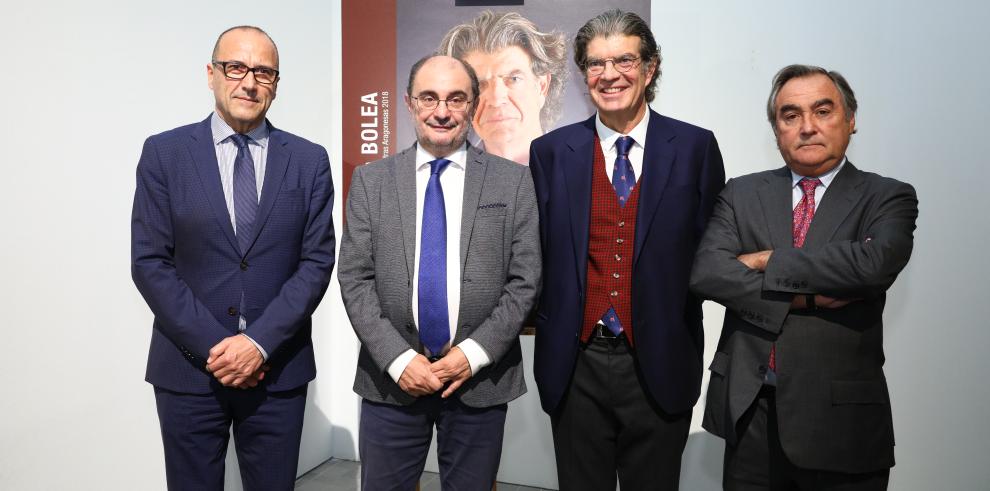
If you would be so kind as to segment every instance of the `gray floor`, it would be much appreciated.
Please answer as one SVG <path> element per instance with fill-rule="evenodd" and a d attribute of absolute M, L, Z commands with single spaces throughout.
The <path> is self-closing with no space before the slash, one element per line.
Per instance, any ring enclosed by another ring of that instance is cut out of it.
<path fill-rule="evenodd" d="M 298 479 L 294 488 L 298 491 L 355 491 L 359 489 L 359 479 L 360 463 L 346 460 L 331 459 L 312 470 Z M 439 476 L 435 473 L 425 472 L 420 481 L 420 491 L 441 491 Z M 548 491 L 538 488 L 502 483 L 497 483 L 497 491 Z"/>

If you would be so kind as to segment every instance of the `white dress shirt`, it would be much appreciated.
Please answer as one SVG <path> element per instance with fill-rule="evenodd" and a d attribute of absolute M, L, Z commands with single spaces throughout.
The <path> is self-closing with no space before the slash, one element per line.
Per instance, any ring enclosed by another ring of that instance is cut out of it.
<path fill-rule="evenodd" d="M 824 174 L 817 177 L 822 183 L 815 189 L 815 207 L 816 211 L 820 207 L 824 195 L 828 187 L 846 162 L 846 158 L 844 156 L 842 160 L 836 167 Z M 791 171 L 792 177 L 792 209 L 797 207 L 803 197 L 804 192 L 799 183 L 804 177 Z"/>
<path fill-rule="evenodd" d="M 446 252 L 447 296 L 450 337 L 452 342 L 456 333 L 460 301 L 461 272 L 460 255 L 461 220 L 467 156 L 467 144 L 445 158 L 451 162 L 440 175 L 440 183 L 443 191 L 446 222 Z M 437 159 L 417 144 L 415 164 L 416 168 L 416 243 L 414 261 L 414 280 L 412 284 L 412 309 L 414 322 L 418 327 L 418 277 L 420 257 L 422 219 L 426 188 L 431 174 L 430 162 Z M 491 359 L 482 347 L 472 339 L 467 338 L 458 345 L 466 357 L 470 365 L 472 375 L 491 363 Z M 408 365 L 417 354 L 414 350 L 410 349 L 398 356 L 389 366 L 387 370 L 392 379 L 397 382 Z"/>
<path fill-rule="evenodd" d="M 638 124 L 626 135 L 621 134 L 607 127 L 600 119 L 600 114 L 595 120 L 597 133 L 605 160 L 605 170 L 611 183 L 617 151 L 615 145 L 616 140 L 622 136 L 631 136 L 635 143 L 630 149 L 628 157 L 632 165 L 637 183 L 642 174 L 645 145 L 650 111 L 647 107 L 644 116 Z"/>
<path fill-rule="evenodd" d="M 238 150 L 236 145 L 230 137 L 236 133 L 215 111 L 211 118 L 211 128 L 223 191 L 226 205 L 233 228 L 236 234 L 237 227 L 233 194 L 234 166 Z M 259 203 L 263 185 L 266 166 L 269 133 L 267 121 L 248 133 L 248 150 L 251 155 L 255 170 L 257 192 Z M 247 323 L 242 314 L 239 318 L 239 331 L 253 343 L 262 355 L 264 360 L 268 360 L 268 353 L 246 333 Z"/>

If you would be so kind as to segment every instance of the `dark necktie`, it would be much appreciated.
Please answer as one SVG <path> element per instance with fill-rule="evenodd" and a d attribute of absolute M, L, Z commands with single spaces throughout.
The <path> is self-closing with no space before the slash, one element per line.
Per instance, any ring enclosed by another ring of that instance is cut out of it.
<path fill-rule="evenodd" d="M 617 153 L 612 174 L 612 183 L 619 200 L 620 206 L 624 206 L 636 182 L 635 174 L 633 170 L 631 162 L 628 157 L 629 152 L 635 140 L 628 136 L 622 136 L 616 140 L 615 145 Z"/>
<path fill-rule="evenodd" d="M 236 226 L 236 235 L 242 255 L 246 255 L 247 251 L 250 246 L 251 232 L 253 228 L 258 206 L 257 186 L 255 172 L 254 162 L 248 147 L 249 137 L 242 134 L 235 134 L 230 137 L 238 149 L 234 164 L 233 191 Z"/>
<path fill-rule="evenodd" d="M 822 182 L 816 178 L 803 178 L 799 183 L 803 191 L 803 195 L 797 206 L 793 209 L 792 232 L 792 239 L 793 247 L 798 248 L 803 247 L 810 225 L 815 213 L 815 190 Z M 771 347 L 768 366 L 769 365 L 770 370 L 776 372 L 776 354 L 775 343 Z"/>
<path fill-rule="evenodd" d="M 446 283 L 446 228 L 445 205 L 440 179 L 440 175 L 451 162 L 445 159 L 438 159 L 430 162 L 431 172 L 425 193 L 422 218 L 418 283 L 418 315 L 420 340 L 433 356 L 440 355 L 450 338 Z"/>

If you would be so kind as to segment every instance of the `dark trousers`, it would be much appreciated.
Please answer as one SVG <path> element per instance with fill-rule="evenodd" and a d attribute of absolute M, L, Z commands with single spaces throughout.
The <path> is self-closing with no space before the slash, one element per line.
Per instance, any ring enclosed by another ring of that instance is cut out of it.
<path fill-rule="evenodd" d="M 670 415 L 660 409 L 646 391 L 633 355 L 624 337 L 614 339 L 595 338 L 579 353 L 571 384 L 559 409 L 551 418 L 560 491 L 585 490 L 591 491 L 616 490 L 616 477 L 622 490 L 674 490 L 678 488 L 682 454 L 688 435 L 692 412 Z"/>
<path fill-rule="evenodd" d="M 882 491 L 887 489 L 889 469 L 870 473 L 852 474 L 799 468 L 793 465 L 784 453 L 779 438 L 774 388 L 764 386 L 757 398 L 739 421 L 737 434 L 740 438 L 736 446 L 726 445 L 724 464 L 723 483 L 724 489 L 734 491 L 755 491 L 762 490 L 787 491 Z"/>
<path fill-rule="evenodd" d="M 296 476 L 307 389 L 306 385 L 289 391 L 269 393 L 262 388 L 246 389 L 219 388 L 212 394 L 185 394 L 154 387 L 164 446 L 167 482 L 169 491 L 188 490 L 223 490 L 226 453 L 232 426 L 235 446 L 243 484 L 246 491 L 292 490 Z"/>
<path fill-rule="evenodd" d="M 438 457 L 441 485 L 443 491 L 465 491 L 490 490 L 495 481 L 501 454 L 507 404 L 502 404 L 485 408 L 475 408 L 464 405 L 456 396 L 443 400 L 438 393 L 422 397 L 409 406 L 399 406 L 363 400 L 360 418 L 359 441 L 362 489 L 366 491 L 394 490 L 399 491 L 413 491 L 423 472 L 435 425 L 437 430 Z"/>

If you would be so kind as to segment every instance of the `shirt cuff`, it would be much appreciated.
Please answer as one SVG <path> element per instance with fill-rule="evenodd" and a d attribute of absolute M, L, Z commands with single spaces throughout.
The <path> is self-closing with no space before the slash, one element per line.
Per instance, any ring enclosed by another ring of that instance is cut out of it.
<path fill-rule="evenodd" d="M 457 345 L 464 354 L 468 361 L 472 372 L 472 376 L 476 375 L 480 370 L 491 364 L 491 360 L 486 351 L 474 340 L 468 338 Z"/>
<path fill-rule="evenodd" d="M 267 363 L 268 355 L 264 348 L 254 340 L 248 335 L 243 332 L 239 333 L 251 341 L 259 351 L 263 357 L 263 361 Z"/>
<path fill-rule="evenodd" d="M 415 357 L 417 353 L 414 350 L 410 349 L 402 353 L 394 360 L 390 363 L 387 369 L 387 373 L 397 384 L 402 374 L 408 365 Z"/>

